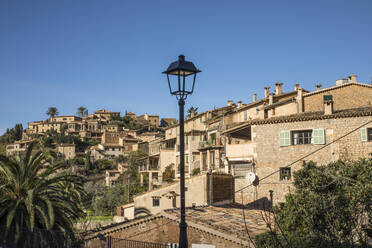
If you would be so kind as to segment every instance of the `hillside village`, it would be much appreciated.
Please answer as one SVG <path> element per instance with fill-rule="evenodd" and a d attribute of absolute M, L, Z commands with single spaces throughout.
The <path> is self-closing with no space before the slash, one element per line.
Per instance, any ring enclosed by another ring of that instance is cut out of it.
<path fill-rule="evenodd" d="M 315 84 L 315 90 L 301 88 L 301 84 L 295 84 L 292 91 L 283 93 L 283 83 L 279 82 L 263 88 L 264 97 L 260 100 L 255 92 L 249 102 L 228 100 L 226 105 L 199 113 L 192 108 L 185 121 L 185 150 L 186 200 L 187 214 L 190 218 L 188 223 L 191 228 L 205 234 L 205 239 L 211 242 L 223 243 L 227 246 L 239 243 L 249 244 L 249 238 L 235 233 L 243 232 L 244 227 L 230 223 L 232 218 L 238 218 L 239 212 L 236 204 L 247 204 L 257 209 L 279 204 L 285 201 L 285 195 L 293 190 L 293 173 L 301 168 L 303 161 L 315 161 L 319 166 L 338 160 L 354 160 L 368 157 L 372 152 L 372 85 L 357 81 L 356 75 L 352 75 L 324 88 L 321 84 Z M 173 210 L 179 207 L 179 126 L 176 118 L 161 118 L 155 114 L 138 115 L 129 111 L 123 115 L 119 112 L 102 109 L 89 114 L 61 116 L 55 115 L 46 120 L 29 122 L 20 139 L 6 146 L 6 156 L 23 153 L 34 140 L 44 140 L 43 144 L 58 153 L 61 158 L 72 161 L 88 158 L 91 163 L 102 160 L 112 161 L 111 167 L 96 171 L 101 177 L 100 183 L 109 188 L 119 183 L 131 183 L 122 176 L 130 167 L 128 158 L 135 152 L 141 152 L 137 159 L 139 182 L 145 189 L 124 204 L 116 206 L 116 220 L 120 223 L 101 230 L 100 233 L 124 237 L 134 232 L 137 226 L 147 223 L 146 229 L 163 223 L 170 230 L 176 226 L 177 212 Z M 259 221 L 252 221 L 251 226 L 255 226 L 258 233 L 266 227 Z M 45 139 L 54 133 L 65 135 L 58 141 Z M 256 210 L 252 210 L 249 214 L 252 220 L 259 218 Z M 93 233 L 89 237 L 91 241 L 98 240 L 98 236 Z M 213 224 L 208 216 L 215 216 L 213 212 L 218 217 Z M 197 238 L 199 233 L 190 231 L 190 236 Z M 226 231 L 222 228 L 238 228 L 233 232 Z M 223 219 L 232 216 L 229 222 Z M 199 213 L 191 209 L 201 209 Z M 220 216 L 217 212 L 226 214 Z"/>

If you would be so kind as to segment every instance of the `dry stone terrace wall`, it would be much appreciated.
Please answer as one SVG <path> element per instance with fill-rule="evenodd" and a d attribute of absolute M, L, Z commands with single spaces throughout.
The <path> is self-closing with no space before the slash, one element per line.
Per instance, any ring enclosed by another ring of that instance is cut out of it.
<path fill-rule="evenodd" d="M 256 142 L 255 151 L 257 158 L 255 168 L 255 172 L 258 177 L 262 178 L 288 165 L 306 155 L 323 146 L 311 144 L 299 145 L 293 145 L 282 147 L 279 144 L 279 133 L 283 130 L 311 130 L 314 128 L 325 128 L 325 142 L 328 144 L 338 138 L 367 122 L 372 120 L 372 116 L 366 116 L 364 117 L 358 117 L 305 121 L 270 124 L 259 125 L 252 127 L 253 142 Z M 353 133 L 306 158 L 306 161 L 313 161 L 320 165 L 324 165 L 340 159 L 345 160 L 355 160 L 362 157 L 368 157 L 372 150 L 372 142 L 362 142 L 360 128 Z M 244 198 L 244 203 L 248 203 L 265 198 L 270 201 L 270 195 L 269 191 L 273 189 L 273 197 L 274 205 L 285 200 L 285 195 L 292 189 L 293 172 L 301 168 L 302 160 L 291 166 L 292 179 L 288 180 L 280 180 L 279 172 L 259 182 L 257 187 L 252 186 L 243 191 L 245 194 L 237 193 L 235 196 L 235 201 L 241 203 L 242 197 Z M 235 185 L 235 190 L 238 190 L 248 185 L 244 180 L 236 180 Z M 372 123 L 370 123 L 366 128 L 372 128 Z"/>

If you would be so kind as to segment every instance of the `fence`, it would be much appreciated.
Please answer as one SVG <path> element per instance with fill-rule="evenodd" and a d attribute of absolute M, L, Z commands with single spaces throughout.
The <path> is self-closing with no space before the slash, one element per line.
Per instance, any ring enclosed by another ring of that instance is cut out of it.
<path fill-rule="evenodd" d="M 109 236 L 108 238 L 107 236 L 107 248 L 178 248 L 178 244 L 163 244 L 150 242 L 138 241 L 130 240 L 119 238 L 113 238 Z"/>

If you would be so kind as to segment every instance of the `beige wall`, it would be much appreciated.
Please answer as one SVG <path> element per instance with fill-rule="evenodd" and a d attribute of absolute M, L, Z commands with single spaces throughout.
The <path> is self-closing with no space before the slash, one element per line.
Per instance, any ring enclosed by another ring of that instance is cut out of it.
<path fill-rule="evenodd" d="M 278 106 L 273 109 L 268 110 L 268 118 L 280 116 L 290 115 L 298 113 L 298 105 L 296 101 L 292 102 L 290 102 L 290 103 L 279 106 Z"/>
<path fill-rule="evenodd" d="M 135 208 L 145 208 L 153 214 L 158 213 L 165 209 L 173 208 L 173 200 L 163 195 L 167 194 L 171 191 L 175 191 L 178 195 L 180 194 L 179 183 L 174 183 L 174 184 L 163 187 L 146 193 L 142 195 L 137 196 L 134 198 Z M 188 189 L 186 192 L 186 207 L 191 207 L 194 202 L 198 206 L 202 205 L 207 204 L 207 198 L 206 191 L 207 179 L 206 175 L 200 175 L 185 180 L 185 185 Z M 160 207 L 154 207 L 153 205 L 153 197 L 160 197 Z M 176 207 L 180 207 L 179 202 L 179 196 L 176 196 Z"/>
<path fill-rule="evenodd" d="M 171 164 L 175 164 L 175 154 L 174 150 L 161 150 L 159 162 L 161 174 L 162 173 L 164 172 L 166 167 Z"/>
<path fill-rule="evenodd" d="M 353 108 L 372 105 L 372 85 L 366 85 L 364 86 L 351 84 L 347 84 L 337 88 L 326 90 L 322 90 L 318 93 L 314 94 L 310 94 L 304 95 L 304 108 L 306 112 L 311 111 L 323 111 L 323 95 L 332 95 L 334 103 L 334 109 L 336 110 Z"/>
<path fill-rule="evenodd" d="M 75 158 L 76 155 L 75 150 L 75 145 L 68 146 L 64 145 L 60 145 L 62 146 L 57 146 L 57 152 L 61 154 L 67 159 L 71 159 Z"/>

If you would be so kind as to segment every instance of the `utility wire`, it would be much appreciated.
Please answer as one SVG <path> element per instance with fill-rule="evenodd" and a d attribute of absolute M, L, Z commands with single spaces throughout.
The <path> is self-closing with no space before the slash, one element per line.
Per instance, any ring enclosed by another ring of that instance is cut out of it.
<path fill-rule="evenodd" d="M 352 130 L 344 135 L 325 145 L 319 148 L 300 158 L 282 168 L 288 168 L 292 166 L 294 164 L 316 153 L 325 148 L 338 141 L 354 132 L 367 125 L 371 123 L 372 123 L 372 120 Z M 281 170 L 279 169 L 267 175 L 261 179 L 258 179 L 261 181 L 268 178 L 277 173 Z M 235 193 L 237 193 L 253 185 L 253 183 L 250 184 L 234 192 Z"/>

